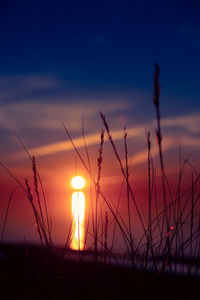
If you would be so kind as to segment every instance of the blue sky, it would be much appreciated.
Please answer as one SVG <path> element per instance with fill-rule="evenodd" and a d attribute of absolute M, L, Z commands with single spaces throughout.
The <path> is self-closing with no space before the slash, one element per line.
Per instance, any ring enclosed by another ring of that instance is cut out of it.
<path fill-rule="evenodd" d="M 157 1 L 106 1 L 73 1 L 73 5 L 70 1 L 7 1 L 1 4 L 1 60 L 1 74 L 44 74 L 59 75 L 65 80 L 70 81 L 69 89 L 102 90 L 129 89 L 135 87 L 149 91 L 152 85 L 151 77 L 152 77 L 153 64 L 156 60 L 161 66 L 162 80 L 167 83 L 165 89 L 172 92 L 190 94 L 198 91 L 197 82 L 197 77 L 200 64 L 198 55 L 200 44 L 199 34 L 200 26 L 199 18 L 200 6 L 197 1 L 165 1 L 161 3 Z"/>

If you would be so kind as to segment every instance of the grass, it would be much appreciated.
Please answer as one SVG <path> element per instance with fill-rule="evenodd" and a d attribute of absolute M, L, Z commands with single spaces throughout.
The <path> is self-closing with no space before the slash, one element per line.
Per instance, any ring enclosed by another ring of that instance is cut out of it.
<path fill-rule="evenodd" d="M 32 164 L 34 193 L 33 195 L 28 180 L 23 184 L 1 163 L 2 167 L 11 175 L 25 194 L 32 208 L 41 245 L 41 249 L 37 249 L 37 255 L 35 255 L 35 248 L 31 246 L 26 246 L 29 252 L 34 252 L 30 256 L 22 255 L 21 263 L 23 267 L 20 276 L 28 276 L 27 280 L 34 280 L 27 283 L 26 294 L 36 286 L 40 285 L 38 293 L 46 290 L 47 294 L 42 299 L 65 299 L 65 295 L 70 294 L 69 290 L 65 292 L 65 284 L 70 285 L 76 290 L 76 284 L 81 285 L 87 295 L 88 284 L 99 291 L 99 295 L 94 290 L 95 298 L 108 297 L 119 298 L 119 294 L 133 294 L 140 298 L 149 297 L 149 292 L 156 299 L 193 299 L 193 293 L 192 289 L 196 290 L 198 284 L 200 267 L 200 193 L 199 188 L 200 174 L 188 160 L 182 160 L 180 150 L 180 164 L 176 192 L 172 191 L 167 176 L 162 147 L 162 139 L 160 109 L 159 67 L 156 63 L 155 68 L 153 103 L 155 107 L 157 123 L 156 135 L 158 147 L 160 166 L 160 176 L 158 176 L 151 153 L 151 136 L 149 131 L 146 135 L 147 156 L 148 198 L 145 215 L 141 210 L 135 197 L 130 176 L 128 153 L 127 131 L 124 127 L 123 143 L 124 147 L 124 163 L 113 139 L 108 123 L 104 114 L 100 114 L 104 129 L 100 135 L 100 142 L 97 157 L 97 173 L 96 177 L 91 167 L 91 161 L 85 140 L 84 125 L 82 131 L 85 148 L 86 159 L 81 155 L 64 123 L 63 126 L 67 136 L 71 142 L 77 155 L 86 171 L 94 188 L 94 197 L 91 191 L 89 216 L 86 226 L 85 245 L 89 236 L 92 242 L 87 250 L 77 252 L 79 259 L 78 264 L 71 261 L 69 247 L 73 236 L 72 227 L 73 220 L 71 220 L 64 248 L 57 251 L 52 239 L 46 198 L 35 158 L 31 157 L 26 147 L 18 136 L 18 140 L 26 152 Z M 121 192 L 117 201 L 110 198 L 104 191 L 101 185 L 105 135 L 106 135 L 122 174 L 121 193 L 125 189 L 127 213 L 125 218 L 120 210 Z M 117 233 L 121 237 L 125 251 L 120 257 L 114 252 Z M 13 190 L 9 200 L 1 236 L 1 249 L 3 249 L 3 240 L 9 207 L 15 191 Z M 12 267 L 9 260 L 1 261 L 8 280 Z M 183 188 L 183 178 L 186 168 L 190 170 L 189 187 Z M 161 178 L 162 196 L 158 195 L 158 182 Z M 15 275 L 15 280 L 20 285 L 22 280 Z M 18 262 L 14 260 L 15 268 L 20 268 Z M 32 297 L 37 299 L 39 294 L 34 292 Z M 139 225 L 139 231 L 134 225 L 136 221 Z M 88 262 L 88 252 L 93 259 Z M 25 252 L 24 248 L 20 248 L 21 253 Z M 1 273 L 1 282 L 5 281 Z M 18 251 L 12 246 L 13 252 Z M 102 295 L 102 291 L 107 292 L 107 294 Z M 176 275 L 185 275 L 180 278 Z M 45 256 L 47 262 L 43 262 Z M 131 287 L 134 281 L 134 289 Z"/>

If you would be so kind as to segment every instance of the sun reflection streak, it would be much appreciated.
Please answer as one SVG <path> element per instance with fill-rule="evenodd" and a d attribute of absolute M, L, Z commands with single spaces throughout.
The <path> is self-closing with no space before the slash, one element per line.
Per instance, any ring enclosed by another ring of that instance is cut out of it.
<path fill-rule="evenodd" d="M 83 250 L 84 248 L 84 228 L 85 208 L 85 196 L 83 192 L 77 191 L 72 193 L 72 216 L 73 220 L 72 233 L 72 237 L 71 248 L 75 250 Z"/>

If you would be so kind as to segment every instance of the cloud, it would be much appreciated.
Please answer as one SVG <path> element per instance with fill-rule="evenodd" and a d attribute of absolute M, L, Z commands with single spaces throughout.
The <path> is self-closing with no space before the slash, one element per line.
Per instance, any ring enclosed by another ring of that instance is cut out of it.
<path fill-rule="evenodd" d="M 6 75 L 0 76 L 0 101 L 3 102 L 15 100 L 21 100 L 30 97 L 33 93 L 40 92 L 48 92 L 52 90 L 61 86 L 61 82 L 58 78 L 51 76 L 43 74 L 24 74 L 22 75 Z"/>
<path fill-rule="evenodd" d="M 62 142 L 48 144 L 40 147 L 37 147 L 29 149 L 29 152 L 33 155 L 37 156 L 42 156 L 49 155 L 62 152 L 65 151 L 69 151 L 73 149 L 73 144 L 69 141 L 60 141 Z M 85 141 L 87 146 L 95 145 L 99 144 L 100 138 L 100 134 L 101 133 L 97 132 L 93 134 L 89 134 L 85 136 Z M 128 131 L 129 137 L 135 137 L 140 136 L 143 131 L 144 133 L 144 129 L 141 127 L 137 127 L 139 128 L 133 128 L 129 130 Z M 73 139 L 73 141 L 77 148 L 81 148 L 85 146 L 84 145 L 83 136 Z M 116 130 L 112 132 L 112 136 L 114 140 L 119 140 L 121 139 L 123 135 L 122 130 Z M 8 157 L 15 159 L 19 159 L 25 157 L 25 153 L 24 152 L 20 152 L 18 153 Z"/>
<path fill-rule="evenodd" d="M 129 103 L 120 99 L 113 100 L 107 101 L 105 99 L 101 100 L 91 101 L 87 100 L 82 102 L 82 99 L 71 100 L 71 102 L 69 98 L 67 101 L 43 101 L 39 102 L 29 101 L 28 102 L 22 101 L 16 103 L 6 104 L 0 104 L 0 126 L 6 129 L 13 130 L 18 130 L 24 128 L 28 129 L 32 128 L 39 129 L 48 129 L 52 130 L 61 128 L 60 122 L 64 120 L 71 130 L 75 130 L 80 129 L 82 116 L 84 116 L 86 122 L 85 124 L 89 123 L 91 125 L 92 120 L 94 124 L 94 118 L 96 118 L 98 113 L 102 107 L 105 112 L 108 113 L 126 110 L 130 107 Z"/>
<path fill-rule="evenodd" d="M 105 113 L 123 112 L 130 109 L 131 104 L 123 95 L 109 96 L 104 93 L 96 95 L 91 94 L 88 96 L 84 93 L 74 91 L 70 92 L 67 86 L 69 82 L 58 77 L 41 74 L 43 75 L 37 74 L 34 75 L 29 74 L 15 75 L 0 76 L 0 128 L 7 129 L 13 131 L 18 131 L 21 129 L 61 130 L 60 122 L 65 121 L 66 125 L 69 126 L 70 130 L 80 130 L 82 117 L 83 115 L 89 128 L 92 122 L 93 126 L 98 113 L 102 108 Z"/>
<path fill-rule="evenodd" d="M 196 136 L 191 136 L 194 134 L 199 133 L 200 123 L 200 114 L 196 113 L 196 114 L 183 115 L 178 117 L 174 117 L 162 119 L 161 124 L 162 122 L 162 129 L 167 129 L 171 128 L 173 129 L 172 133 L 167 131 L 167 136 L 164 136 L 162 143 L 162 148 L 163 152 L 165 152 L 180 145 L 181 146 L 193 148 L 200 148 L 200 138 Z M 129 158 L 130 165 L 135 165 L 143 163 L 147 161 L 147 149 L 138 151 L 135 155 Z M 154 139 L 152 144 L 151 153 L 152 157 L 158 156 L 158 146 Z M 151 125 L 149 122 L 149 128 L 152 130 L 155 125 L 155 120 Z M 122 162 L 125 163 L 125 161 Z"/>
<path fill-rule="evenodd" d="M 85 121 L 84 124 L 85 132 L 89 132 L 86 136 L 86 142 L 88 146 L 99 144 L 99 126 L 101 122 L 98 114 L 100 110 L 108 116 L 108 123 L 111 124 L 112 134 L 114 140 L 121 140 L 123 136 L 122 130 L 117 130 L 126 119 L 126 124 L 131 124 L 134 117 L 134 107 L 129 97 L 119 93 L 115 98 L 104 94 L 87 97 L 79 93 L 71 95 L 66 93 L 66 89 L 60 94 L 50 92 L 57 89 L 64 84 L 59 78 L 42 75 L 21 75 L 15 76 L 0 77 L 0 95 L 2 100 L 0 102 L 0 129 L 9 131 L 10 132 L 23 130 L 23 135 L 30 132 L 37 138 L 37 142 L 32 140 L 33 147 L 30 150 L 31 154 L 38 156 L 43 156 L 72 150 L 72 146 L 70 142 L 64 141 L 59 141 L 57 135 L 58 130 L 63 131 L 61 123 L 63 121 L 71 133 L 76 133 L 81 131 L 82 121 L 82 115 Z M 200 113 L 195 113 L 161 119 L 161 123 L 164 136 L 163 143 L 163 148 L 165 152 L 178 144 L 193 147 L 199 147 L 200 144 L 197 138 L 200 126 Z M 133 158 L 135 164 L 143 163 L 146 159 L 146 149 L 143 150 L 145 139 L 145 128 L 154 133 L 156 126 L 156 120 L 150 120 L 134 127 L 129 125 L 127 130 L 129 141 L 132 147 L 134 142 L 138 149 Z M 84 146 L 82 138 L 76 136 L 75 141 L 77 147 L 80 148 Z M 43 129 L 45 136 L 45 144 L 41 144 L 40 133 Z M 22 158 L 24 153 L 17 153 L 11 157 Z M 152 154 L 156 155 L 156 147 L 152 146 Z M 56 143 L 48 142 L 55 138 Z M 141 102 L 143 98 L 141 93 L 140 98 Z M 134 120 L 138 120 L 136 115 Z"/>
<path fill-rule="evenodd" d="M 193 133 L 199 132 L 200 126 L 200 113 L 195 113 L 197 114 L 192 114 L 184 115 L 177 117 L 166 118 L 162 120 L 162 126 L 167 127 L 165 128 L 169 127 L 184 128 Z"/>
<path fill-rule="evenodd" d="M 138 151 L 136 154 L 131 157 L 129 157 L 129 166 L 134 165 L 143 164 L 141 163 L 147 162 L 147 148 L 144 150 Z M 174 147 L 174 140 L 171 138 L 165 138 L 163 141 L 162 148 L 163 152 L 165 152 L 173 147 Z M 156 142 L 154 140 L 154 143 L 152 143 L 151 152 L 151 156 L 154 157 L 158 155 L 159 154 L 158 150 L 158 146 Z M 125 165 L 125 160 L 123 160 L 123 164 Z"/>
<path fill-rule="evenodd" d="M 181 145 L 189 147 L 200 148 L 200 138 L 194 137 L 196 138 L 192 137 L 190 137 L 186 136 L 182 138 L 181 141 Z"/>
<path fill-rule="evenodd" d="M 191 132 L 196 132 L 196 127 L 200 117 L 197 113 L 196 115 L 187 115 L 178 117 L 168 118 L 162 120 L 163 129 L 166 128 L 173 127 L 173 129 L 180 129 L 185 133 L 180 136 L 175 130 L 170 133 L 169 136 L 164 136 L 163 141 L 163 152 L 178 146 L 180 142 L 182 146 L 196 147 L 200 147 L 200 138 L 191 135 Z M 42 156 L 73 150 L 73 147 L 70 141 L 61 141 L 61 142 L 46 144 L 42 146 L 29 149 L 31 154 L 37 156 Z M 155 121 L 151 121 L 151 122 L 143 124 L 139 126 L 132 127 L 127 129 L 128 136 L 130 143 L 137 143 L 143 141 L 142 145 L 144 145 L 145 133 L 145 128 L 151 129 L 151 132 L 154 131 L 155 125 Z M 140 164 L 146 162 L 147 153 L 146 149 L 142 150 L 138 150 L 133 157 L 129 157 L 129 161 L 134 164 Z M 85 136 L 87 146 L 95 145 L 99 144 L 99 131 Z M 117 141 L 123 139 L 123 132 L 120 128 L 120 130 L 113 130 L 112 133 L 113 140 Z M 73 140 L 77 148 L 81 148 L 85 146 L 81 135 Z M 156 156 L 158 153 L 157 144 L 154 138 L 152 138 L 152 148 L 151 150 L 152 156 Z M 13 159 L 23 158 L 26 155 L 22 152 L 12 155 Z M 194 123 L 188 123 L 188 119 L 189 120 Z M 185 131 L 185 127 L 189 131 L 187 132 Z M 131 138 L 135 138 L 132 141 Z"/>

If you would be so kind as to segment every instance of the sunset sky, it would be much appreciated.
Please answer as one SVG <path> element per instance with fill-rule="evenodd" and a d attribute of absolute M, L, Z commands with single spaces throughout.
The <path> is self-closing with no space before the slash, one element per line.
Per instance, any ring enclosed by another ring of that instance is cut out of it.
<path fill-rule="evenodd" d="M 189 158 L 195 167 L 199 167 L 200 133 L 200 78 L 199 74 L 200 66 L 200 1 L 147 1 L 143 0 L 133 1 L 118 0 L 96 1 L 83 1 L 36 0 L 20 1 L 13 0 L 0 2 L 0 136 L 1 146 L 0 150 L 1 160 L 22 182 L 31 175 L 31 165 L 14 134 L 17 133 L 26 145 L 31 154 L 35 156 L 49 196 L 54 214 L 59 216 L 62 205 L 54 203 L 68 193 L 71 178 L 78 168 L 82 175 L 87 177 L 87 173 L 78 160 L 67 137 L 61 122 L 65 123 L 77 145 L 84 154 L 82 135 L 82 118 L 84 122 L 84 127 L 87 144 L 95 169 L 102 125 L 99 114 L 100 110 L 105 114 L 123 159 L 122 139 L 123 135 L 123 127 L 127 126 L 130 165 L 136 177 L 143 178 L 143 173 L 146 168 L 146 151 L 145 130 L 150 130 L 152 137 L 152 154 L 156 160 L 157 152 L 155 137 L 155 109 L 152 102 L 154 67 L 154 63 L 158 62 L 160 66 L 161 104 L 161 111 L 163 135 L 163 148 L 170 173 L 174 173 L 179 162 L 179 146 L 181 146 L 183 158 Z M 121 182 L 119 168 L 107 142 L 104 157 L 105 164 L 103 171 L 102 183 L 109 184 Z M 0 185 L 2 206 L 4 210 L 10 193 L 16 184 L 1 167 L 0 174 Z M 19 217 L 20 207 L 25 208 L 16 202 L 12 206 L 19 209 L 12 213 L 22 228 L 24 223 Z M 13 228 L 9 224 L 8 230 L 11 236 Z"/>

